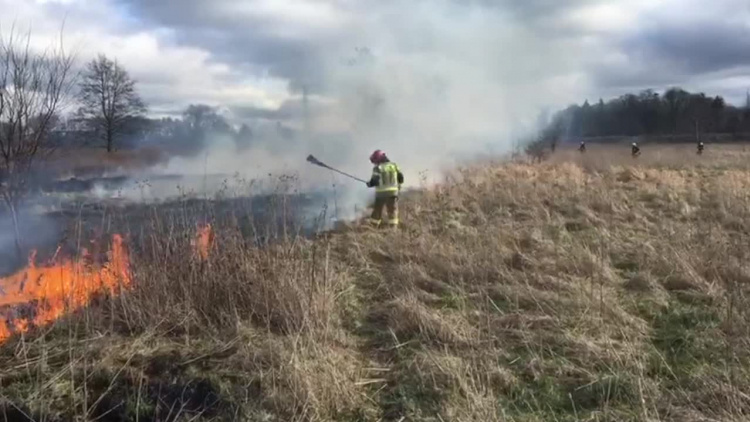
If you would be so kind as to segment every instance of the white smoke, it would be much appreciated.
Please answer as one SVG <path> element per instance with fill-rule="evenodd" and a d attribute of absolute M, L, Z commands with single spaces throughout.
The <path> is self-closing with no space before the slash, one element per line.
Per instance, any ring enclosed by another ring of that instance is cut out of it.
<path fill-rule="evenodd" d="M 577 100 L 588 87 L 581 53 L 585 43 L 578 39 L 554 38 L 536 23 L 524 21 L 511 12 L 512 6 L 488 6 L 480 2 L 460 2 L 449 0 L 419 0 L 408 3 L 388 1 L 343 7 L 331 44 L 311 71 L 310 109 L 284 123 L 299 130 L 297 139 L 288 145 L 270 135 L 262 136 L 251 149 L 240 153 L 231 146 L 213 146 L 203 155 L 191 159 L 174 158 L 164 171 L 186 174 L 237 173 L 249 178 L 263 177 L 269 173 L 298 174 L 305 189 L 338 184 L 346 207 L 351 208 L 350 200 L 359 203 L 368 197 L 365 187 L 340 176 L 334 176 L 305 162 L 307 154 L 312 153 L 322 160 L 364 178 L 369 177 L 370 167 L 367 158 L 374 149 L 382 149 L 404 169 L 409 187 L 417 187 L 426 173 L 428 180 L 440 180 L 441 172 L 466 159 L 508 153 L 518 138 L 535 130 L 538 116 L 544 108 L 558 106 Z M 295 86 L 307 86 L 304 79 L 293 81 Z M 302 93 L 295 91 L 291 96 L 302 102 Z"/>
<path fill-rule="evenodd" d="M 32 250 L 42 247 L 55 245 L 60 239 L 60 228 L 53 219 L 45 216 L 30 207 L 20 209 L 18 213 L 18 228 L 21 235 L 20 244 L 21 250 L 19 251 L 17 246 L 13 219 L 4 207 L 0 206 L 0 276 L 7 274 L 26 264 L 26 258 Z"/>

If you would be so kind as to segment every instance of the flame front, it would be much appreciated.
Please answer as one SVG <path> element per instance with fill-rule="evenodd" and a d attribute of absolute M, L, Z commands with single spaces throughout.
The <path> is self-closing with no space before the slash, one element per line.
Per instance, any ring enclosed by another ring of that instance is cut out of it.
<path fill-rule="evenodd" d="M 6 278 L 0 278 L 0 308 L 6 308 L 14 312 L 25 307 L 31 309 L 32 316 L 0 314 L 0 344 L 13 334 L 27 332 L 32 326 L 44 326 L 60 318 L 66 313 L 83 308 L 98 294 L 106 292 L 115 295 L 131 285 L 130 264 L 128 255 L 121 236 L 114 235 L 108 257 L 108 262 L 99 269 L 87 264 L 84 259 L 76 260 L 60 260 L 48 266 L 38 267 L 35 262 L 35 252 L 30 255 L 28 267 Z"/>

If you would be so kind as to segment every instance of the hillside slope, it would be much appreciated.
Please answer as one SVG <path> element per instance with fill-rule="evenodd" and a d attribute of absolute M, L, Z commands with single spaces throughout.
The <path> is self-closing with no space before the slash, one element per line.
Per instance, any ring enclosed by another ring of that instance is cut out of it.
<path fill-rule="evenodd" d="M 642 158 L 632 161 L 625 151 L 591 149 L 585 157 L 565 150 L 544 164 L 505 163 L 478 165 L 454 173 L 443 185 L 405 198 L 400 231 L 373 230 L 357 225 L 308 240 L 297 237 L 259 250 L 230 227 L 219 228 L 207 263 L 188 254 L 189 235 L 156 235 L 132 258 L 135 289 L 116 298 L 105 299 L 49 328 L 0 344 L 0 406 L 11 419 L 62 420 L 86 416 L 89 420 L 426 421 L 537 421 L 618 420 L 651 421 L 745 420 L 750 411 L 750 363 L 747 247 L 750 242 L 750 154 L 740 148 L 712 149 L 701 158 L 669 148 L 645 150 Z M 153 224 L 154 230 L 164 229 L 169 224 Z"/>

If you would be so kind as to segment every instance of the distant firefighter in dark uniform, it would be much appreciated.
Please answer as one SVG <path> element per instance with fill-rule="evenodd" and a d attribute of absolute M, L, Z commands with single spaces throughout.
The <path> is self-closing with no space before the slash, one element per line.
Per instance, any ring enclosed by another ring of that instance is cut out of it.
<path fill-rule="evenodd" d="M 579 152 L 584 153 L 586 152 L 586 146 L 585 141 L 581 141 L 580 144 L 579 149 L 578 147 Z"/>
<path fill-rule="evenodd" d="M 704 144 L 703 142 L 699 142 L 697 146 L 697 153 L 698 155 L 702 155 L 704 151 Z"/>
<path fill-rule="evenodd" d="M 633 157 L 636 157 L 640 155 L 641 153 L 641 151 L 637 143 L 633 142 L 631 148 L 631 153 Z"/>

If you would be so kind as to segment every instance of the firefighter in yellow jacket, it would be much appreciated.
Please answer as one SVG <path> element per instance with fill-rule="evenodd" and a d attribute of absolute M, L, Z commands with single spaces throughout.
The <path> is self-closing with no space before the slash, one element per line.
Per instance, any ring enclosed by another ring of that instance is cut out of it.
<path fill-rule="evenodd" d="M 380 225 L 382 221 L 384 208 L 388 211 L 388 216 L 387 223 L 393 227 L 397 227 L 399 223 L 398 210 L 398 197 L 400 192 L 401 186 L 404 182 L 404 177 L 399 167 L 396 163 L 390 161 L 384 152 L 380 150 L 376 150 L 370 157 L 370 161 L 374 166 L 372 176 L 367 186 L 376 190 L 375 202 L 371 218 L 371 222 L 376 225 Z"/>

